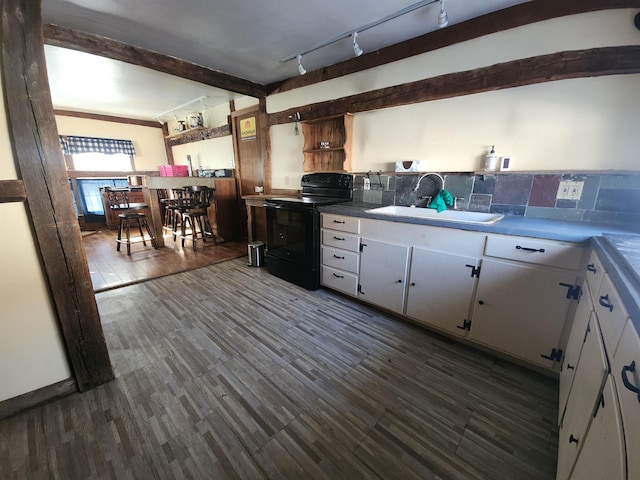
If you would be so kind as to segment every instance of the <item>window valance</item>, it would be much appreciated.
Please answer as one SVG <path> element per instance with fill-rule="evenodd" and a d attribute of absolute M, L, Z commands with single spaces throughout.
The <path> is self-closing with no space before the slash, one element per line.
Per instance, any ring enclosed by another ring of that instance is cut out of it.
<path fill-rule="evenodd" d="M 123 154 L 135 156 L 135 149 L 131 140 L 114 139 L 90 137 L 70 136 L 64 136 L 60 135 L 60 143 L 64 154 L 69 155 L 84 153 L 94 152 L 106 154 Z"/>

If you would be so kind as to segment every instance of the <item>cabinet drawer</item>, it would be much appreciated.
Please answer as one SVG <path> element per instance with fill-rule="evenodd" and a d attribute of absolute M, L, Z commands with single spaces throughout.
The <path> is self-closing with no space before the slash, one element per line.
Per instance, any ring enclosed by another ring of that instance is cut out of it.
<path fill-rule="evenodd" d="M 322 219 L 322 228 L 326 228 L 336 230 L 352 233 L 360 233 L 360 222 L 359 218 L 324 213 L 321 215 Z"/>
<path fill-rule="evenodd" d="M 357 296 L 357 275 L 348 273 L 323 265 L 321 268 L 321 284 L 325 286 L 345 293 L 353 296 Z"/>
<path fill-rule="evenodd" d="M 328 266 L 353 273 L 358 273 L 358 263 L 359 257 L 356 252 L 351 252 L 326 246 L 322 246 L 322 264 Z"/>
<path fill-rule="evenodd" d="M 331 230 L 326 230 L 322 229 L 322 244 L 338 248 L 355 252 L 359 251 L 359 237 L 357 236 Z"/>
<path fill-rule="evenodd" d="M 640 389 L 640 338 L 632 321 L 628 320 L 621 340 L 612 362 L 612 371 L 616 384 L 626 444 L 627 456 L 627 479 L 636 479 L 640 478 L 640 438 L 640 407 L 639 394 L 633 389 Z"/>
<path fill-rule="evenodd" d="M 597 294 L 593 299 L 594 305 L 594 309 L 597 313 L 606 347 L 609 352 L 613 353 L 617 346 L 628 316 L 627 312 L 623 304 L 608 275 L 606 273 Z"/>
<path fill-rule="evenodd" d="M 484 255 L 530 263 L 545 265 L 574 270 L 578 269 L 583 265 L 582 261 L 584 250 L 582 247 L 572 244 L 532 238 L 505 236 L 487 236 Z"/>
<path fill-rule="evenodd" d="M 585 268 L 585 278 L 588 283 L 589 292 L 594 299 L 600 288 L 604 276 L 606 272 L 595 251 L 592 251 Z"/>

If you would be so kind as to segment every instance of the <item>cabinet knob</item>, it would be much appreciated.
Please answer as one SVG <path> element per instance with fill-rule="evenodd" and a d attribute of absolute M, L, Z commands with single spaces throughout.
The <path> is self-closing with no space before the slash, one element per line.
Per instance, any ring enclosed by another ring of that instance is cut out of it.
<path fill-rule="evenodd" d="M 569 443 L 574 443 L 578 444 L 579 439 L 573 436 L 575 435 L 571 434 L 569 439 Z"/>
<path fill-rule="evenodd" d="M 396 283 L 402 283 L 402 281 L 400 278 L 399 281 L 398 279 Z"/>
<path fill-rule="evenodd" d="M 593 273 L 595 274 L 597 270 L 594 263 L 590 263 L 592 264 L 588 264 L 586 268 L 587 268 L 588 271 Z"/>
<path fill-rule="evenodd" d="M 411 286 L 415 286 L 416 285 L 415 282 L 411 282 L 410 284 Z"/>
<path fill-rule="evenodd" d="M 482 300 L 480 300 L 478 301 L 479 305 L 484 305 L 484 301 Z"/>
<path fill-rule="evenodd" d="M 568 363 L 567 364 L 567 369 L 569 370 L 573 370 L 575 367 Z"/>

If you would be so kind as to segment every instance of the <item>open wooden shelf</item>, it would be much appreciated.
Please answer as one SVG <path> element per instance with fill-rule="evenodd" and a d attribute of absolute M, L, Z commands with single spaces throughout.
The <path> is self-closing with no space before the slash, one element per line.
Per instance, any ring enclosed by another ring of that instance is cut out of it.
<path fill-rule="evenodd" d="M 351 157 L 353 126 L 353 114 L 347 113 L 343 115 L 328 117 L 316 120 L 301 122 L 304 139 L 303 154 L 304 156 L 303 171 L 307 172 L 330 171 L 347 172 L 351 170 Z M 329 142 L 330 148 L 320 148 L 321 142 Z"/>

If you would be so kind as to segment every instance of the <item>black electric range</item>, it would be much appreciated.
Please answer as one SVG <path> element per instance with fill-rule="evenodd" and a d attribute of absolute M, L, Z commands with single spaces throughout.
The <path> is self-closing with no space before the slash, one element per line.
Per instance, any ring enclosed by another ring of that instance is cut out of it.
<path fill-rule="evenodd" d="M 300 198 L 271 198 L 265 202 L 267 218 L 267 268 L 270 273 L 312 291 L 320 286 L 320 215 L 318 210 L 320 206 L 329 205 L 351 201 L 353 188 L 353 175 L 337 173 L 314 173 L 304 175 L 301 180 L 302 194 Z"/>

